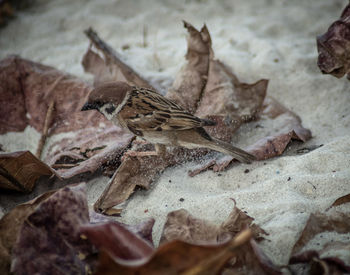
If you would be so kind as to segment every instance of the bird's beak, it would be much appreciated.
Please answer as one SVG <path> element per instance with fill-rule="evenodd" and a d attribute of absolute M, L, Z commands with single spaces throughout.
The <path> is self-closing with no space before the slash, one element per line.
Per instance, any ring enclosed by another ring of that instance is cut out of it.
<path fill-rule="evenodd" d="M 87 102 L 88 103 L 85 103 L 81 110 L 82 111 L 90 110 L 95 109 L 97 109 L 97 106 L 95 104 Z"/>

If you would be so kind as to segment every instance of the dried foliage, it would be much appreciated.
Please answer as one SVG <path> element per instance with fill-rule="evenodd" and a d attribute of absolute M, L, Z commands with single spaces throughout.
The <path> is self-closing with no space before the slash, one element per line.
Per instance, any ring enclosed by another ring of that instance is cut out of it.
<path fill-rule="evenodd" d="M 3 216 L 0 221 L 0 274 L 8 274 L 10 269 L 11 257 L 12 249 L 17 239 L 19 233 L 24 221 L 34 210 L 40 203 L 52 195 L 56 191 L 52 191 L 44 194 L 34 199 L 23 204 L 17 206 L 8 213 Z"/>
<path fill-rule="evenodd" d="M 112 124 L 97 112 L 93 111 L 85 114 L 80 111 L 91 88 L 80 80 L 53 68 L 13 56 L 0 61 L 0 94 L 2 98 L 0 105 L 0 135 L 12 131 L 23 131 L 28 125 L 34 127 L 37 131 L 42 132 L 42 138 L 39 145 L 38 156 L 41 154 L 46 138 L 59 133 L 71 133 L 70 138 L 64 138 L 56 142 L 50 147 L 44 160 L 47 164 L 56 169 L 56 175 L 67 179 L 82 173 L 92 173 L 102 167 L 115 166 L 126 147 L 130 144 L 133 136 Z M 38 167 L 38 161 L 33 159 L 26 164 Z M 16 164 L 22 167 L 23 162 Z M 50 105 L 53 109 L 48 112 Z M 50 119 L 47 118 L 50 112 Z"/>
<path fill-rule="evenodd" d="M 17 274 L 34 274 L 38 273 L 55 274 L 85 274 L 90 272 L 91 265 L 93 264 L 88 256 L 92 255 L 94 251 L 90 243 L 85 239 L 80 236 L 79 229 L 81 225 L 89 222 L 89 218 L 88 207 L 86 197 L 85 184 L 81 184 L 76 186 L 68 187 L 61 189 L 39 204 L 29 216 L 24 221 L 13 249 L 12 262 L 11 271 Z"/>
<path fill-rule="evenodd" d="M 317 63 L 322 73 L 326 74 L 330 74 L 338 78 L 340 78 L 347 74 L 349 79 L 350 61 L 349 60 L 350 50 L 350 5 L 347 5 L 343 11 L 341 15 L 340 19 L 331 24 L 326 33 L 322 34 L 317 37 L 317 46 L 319 55 Z"/>
<path fill-rule="evenodd" d="M 349 215 L 337 212 L 333 212 L 333 215 L 320 214 L 322 213 L 311 214 L 299 238 L 295 244 L 292 251 L 292 256 L 290 259 L 290 265 L 299 264 L 304 264 L 305 266 L 303 274 L 346 274 L 350 272 L 350 266 L 345 264 L 345 263 L 341 257 L 342 253 L 348 259 L 350 248 L 350 242 L 333 242 L 333 240 L 329 240 L 321 247 L 317 250 L 306 250 L 305 248 L 309 242 L 311 240 L 317 235 L 324 232 L 336 232 L 342 234 L 349 233 L 350 231 Z"/>
<path fill-rule="evenodd" d="M 24 192 L 31 192 L 35 184 L 39 177 L 46 175 L 47 176 L 51 176 L 55 175 L 55 171 L 45 164 L 36 158 L 31 152 L 27 151 L 17 151 L 19 152 L 7 153 L 0 153 L 0 188 L 9 189 Z"/>

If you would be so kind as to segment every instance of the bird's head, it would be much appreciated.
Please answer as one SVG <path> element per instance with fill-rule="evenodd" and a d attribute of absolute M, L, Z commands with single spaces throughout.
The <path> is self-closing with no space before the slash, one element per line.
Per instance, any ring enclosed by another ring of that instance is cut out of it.
<path fill-rule="evenodd" d="M 129 94 L 133 90 L 132 86 L 128 85 L 126 82 L 110 82 L 100 85 L 93 89 L 89 95 L 87 102 L 84 105 L 81 110 L 82 111 L 90 110 L 95 109 L 104 115 L 107 119 L 111 120 L 120 110 L 124 105 Z"/>

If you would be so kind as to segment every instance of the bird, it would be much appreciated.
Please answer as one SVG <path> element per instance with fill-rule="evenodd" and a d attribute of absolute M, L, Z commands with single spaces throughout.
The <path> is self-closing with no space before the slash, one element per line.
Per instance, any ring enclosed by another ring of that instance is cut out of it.
<path fill-rule="evenodd" d="M 115 81 L 101 84 L 94 88 L 90 93 L 86 102 L 81 110 L 83 111 L 96 109 L 114 124 L 126 129 L 135 135 L 155 145 L 155 154 L 163 157 L 166 152 L 166 148 L 170 146 L 178 146 L 191 149 L 200 148 L 205 148 L 220 152 L 231 156 L 241 162 L 246 163 L 251 163 L 255 158 L 253 155 L 228 143 L 210 136 L 203 127 L 206 126 L 213 126 L 217 123 L 207 119 L 200 118 L 187 111 L 175 102 L 167 98 L 154 90 L 130 85 L 127 82 Z"/>

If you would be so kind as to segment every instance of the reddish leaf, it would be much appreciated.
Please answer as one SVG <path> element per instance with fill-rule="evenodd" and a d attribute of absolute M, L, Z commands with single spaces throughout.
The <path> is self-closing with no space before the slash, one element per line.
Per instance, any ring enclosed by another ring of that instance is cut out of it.
<path fill-rule="evenodd" d="M 317 36 L 317 47 L 319 55 L 317 64 L 322 72 L 326 74 L 330 74 L 338 78 L 342 77 L 349 72 L 350 68 L 350 63 L 348 58 L 350 50 L 350 5 L 347 5 L 343 11 L 341 16 L 339 20 L 335 21 L 329 28 L 325 34 Z"/>
<path fill-rule="evenodd" d="M 35 209 L 41 202 L 45 200 L 52 195 L 56 191 L 50 191 L 28 202 L 19 205 L 3 216 L 0 221 L 0 274 L 9 274 L 10 268 L 12 249 L 18 237 L 21 228 L 24 221 Z"/>
<path fill-rule="evenodd" d="M 10 189 L 23 192 L 30 192 L 33 188 L 37 180 L 42 176 L 51 176 L 56 174 L 54 170 L 36 158 L 31 152 L 27 151 L 19 151 L 12 153 L 0 153 L 0 188 Z"/>
<path fill-rule="evenodd" d="M 292 254 L 294 254 L 298 252 L 316 235 L 322 232 L 333 231 L 340 233 L 346 233 L 350 232 L 350 220 L 348 216 L 342 213 L 336 212 L 334 215 L 330 216 L 321 213 L 311 214 L 298 240 L 293 247 Z"/>
<path fill-rule="evenodd" d="M 187 40 L 188 44 L 187 54 L 186 55 L 187 63 L 179 72 L 172 86 L 167 93 L 167 97 L 174 100 L 189 112 L 194 113 L 200 100 L 207 81 L 208 70 L 209 66 L 209 54 L 211 50 L 211 39 L 207 27 L 204 25 L 200 31 L 196 30 L 192 25 L 184 21 L 184 26 L 188 31 L 189 35 Z"/>
<path fill-rule="evenodd" d="M 153 248 L 148 241 L 144 240 L 138 235 L 134 233 L 121 224 L 113 222 L 106 223 L 93 225 L 86 225 L 81 227 L 81 232 L 88 237 L 91 242 L 100 250 L 108 251 L 109 255 L 113 258 L 128 260 L 133 260 L 145 258 L 150 256 L 153 252 Z"/>
<path fill-rule="evenodd" d="M 84 56 L 82 63 L 85 71 L 89 72 L 95 75 L 95 85 L 101 82 L 112 81 L 124 81 L 129 83 L 135 85 L 142 87 L 146 87 L 154 89 L 149 83 L 139 75 L 130 67 L 122 61 L 120 59 L 117 52 L 112 49 L 112 48 L 99 38 L 96 32 L 91 28 L 90 28 L 84 32 L 89 38 L 91 42 L 100 52 L 103 58 L 97 53 L 92 51 L 90 47 L 87 52 Z"/>
<path fill-rule="evenodd" d="M 58 274 L 84 274 L 89 272 L 91 263 L 88 256 L 93 254 L 93 250 L 91 244 L 80 237 L 79 227 L 89 221 L 89 216 L 87 203 L 86 199 L 85 184 L 78 185 L 61 189 L 44 201 L 26 218 L 20 231 L 19 236 L 13 250 L 13 257 L 11 271 L 17 274 L 33 274 L 37 273 Z"/>
<path fill-rule="evenodd" d="M 304 252 L 297 255 L 292 256 L 289 263 L 290 265 L 304 263 L 308 264 L 308 274 L 313 275 L 329 275 L 327 274 L 338 275 L 346 274 L 350 273 L 350 266 L 346 265 L 341 259 L 334 257 L 325 257 L 321 258 L 318 252 L 313 250 L 309 250 Z"/>
<path fill-rule="evenodd" d="M 248 241 L 251 236 L 249 229 L 238 235 L 234 240 L 224 242 L 220 244 L 204 245 L 194 245 L 178 241 L 172 241 L 161 246 L 151 255 L 137 260 L 127 261 L 114 257 L 107 251 L 100 252 L 100 260 L 97 274 L 185 274 L 218 274 L 226 262 L 236 253 L 238 253 L 238 248 Z"/>
<path fill-rule="evenodd" d="M 258 226 L 252 223 L 254 219 L 249 216 L 239 209 L 235 205 L 227 220 L 220 225 L 215 225 L 207 221 L 192 216 L 189 212 L 184 209 L 178 210 L 168 213 L 166 222 L 164 226 L 160 242 L 163 243 L 178 239 L 195 244 L 214 242 L 224 239 L 229 235 L 233 237 L 246 228 L 251 228 L 254 238 L 259 238 L 261 234 L 268 234 Z"/>
<path fill-rule="evenodd" d="M 70 138 L 58 141 L 49 148 L 45 161 L 57 169 L 57 174 L 65 178 L 69 178 L 78 174 L 88 172 L 92 173 L 102 166 L 110 163 L 114 166 L 118 161 L 121 154 L 131 141 L 132 135 L 115 126 L 97 112 L 93 111 L 86 113 L 80 111 L 91 88 L 85 83 L 70 75 L 61 72 L 53 68 L 16 57 L 10 57 L 0 61 L 0 94 L 2 98 L 0 105 L 0 135 L 9 131 L 23 131 L 26 126 L 30 125 L 41 132 L 44 126 L 48 108 L 53 101 L 55 107 L 52 114 L 52 121 L 49 129 L 48 136 L 64 132 L 74 132 Z"/>

